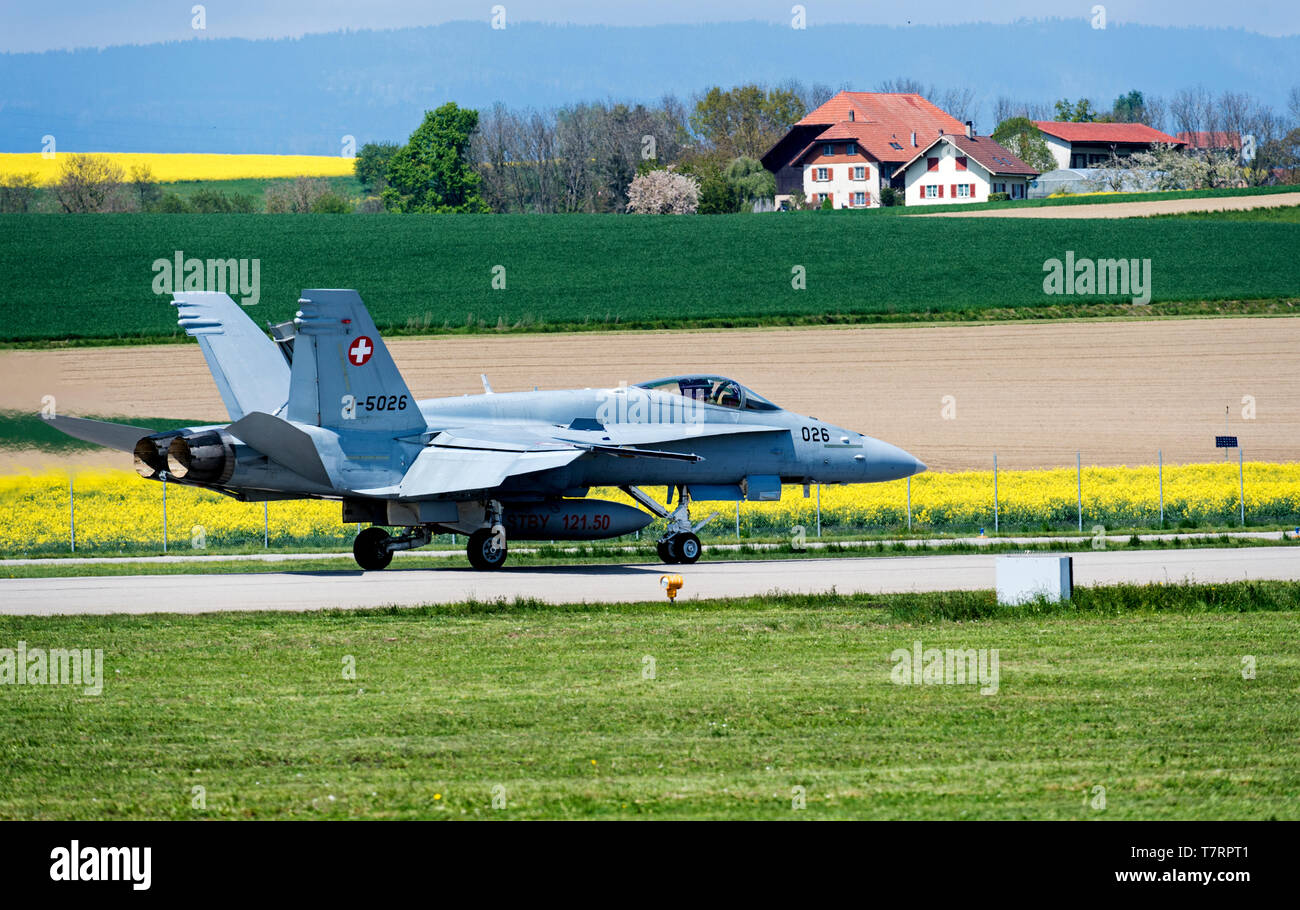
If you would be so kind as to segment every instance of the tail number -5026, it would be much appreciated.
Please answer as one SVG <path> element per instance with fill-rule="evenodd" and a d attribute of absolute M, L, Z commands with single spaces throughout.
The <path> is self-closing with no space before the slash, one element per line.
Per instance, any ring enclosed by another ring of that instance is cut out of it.
<path fill-rule="evenodd" d="M 408 396 L 404 394 L 390 396 L 378 395 L 367 396 L 363 403 L 363 409 L 367 411 L 387 411 L 406 410 L 408 403 Z"/>

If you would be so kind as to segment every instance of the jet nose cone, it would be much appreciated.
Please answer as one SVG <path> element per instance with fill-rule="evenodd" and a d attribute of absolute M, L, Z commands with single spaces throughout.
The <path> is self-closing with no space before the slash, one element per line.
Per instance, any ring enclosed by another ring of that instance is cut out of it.
<path fill-rule="evenodd" d="M 928 467 L 917 458 L 901 448 L 879 440 L 872 440 L 867 446 L 865 466 L 869 481 L 879 481 L 901 479 L 926 471 Z"/>

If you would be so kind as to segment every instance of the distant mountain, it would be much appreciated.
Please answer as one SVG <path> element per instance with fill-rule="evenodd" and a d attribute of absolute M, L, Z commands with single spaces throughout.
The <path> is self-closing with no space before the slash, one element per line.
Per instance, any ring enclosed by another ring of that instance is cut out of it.
<path fill-rule="evenodd" d="M 977 128 L 990 130 L 994 99 L 999 95 L 1038 102 L 1085 95 L 1105 106 L 1130 88 L 1165 96 L 1198 83 L 1213 91 L 1245 90 L 1280 110 L 1292 81 L 1300 81 L 1300 36 L 1269 37 L 1240 30 L 1111 25 L 1098 31 L 1081 18 L 1004 25 L 976 24 L 940 27 L 820 26 L 801 31 L 765 23 L 619 27 L 518 24 L 502 30 L 467 22 L 385 31 L 342 32 L 278 40 L 223 39 L 0 56 L 0 151 L 40 151 L 42 135 L 53 134 L 61 150 L 339 154 L 345 134 L 362 141 L 406 138 L 424 111 L 450 99 L 466 106 L 546 107 L 585 99 L 654 100 L 667 92 L 686 97 L 711 85 L 754 81 L 777 83 L 790 78 L 869 91 L 887 78 L 906 76 L 942 88 L 972 86 L 982 102 Z"/>

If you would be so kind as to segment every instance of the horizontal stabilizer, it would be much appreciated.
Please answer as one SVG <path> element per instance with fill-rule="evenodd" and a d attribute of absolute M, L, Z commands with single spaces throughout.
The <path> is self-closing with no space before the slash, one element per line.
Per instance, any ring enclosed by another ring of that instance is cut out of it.
<path fill-rule="evenodd" d="M 310 435 L 286 421 L 263 412 L 251 412 L 228 427 L 228 432 L 252 448 L 279 464 L 306 478 L 327 486 L 332 484 L 315 444 Z"/>
<path fill-rule="evenodd" d="M 89 419 L 64 416 L 54 416 L 46 419 L 52 426 L 69 436 L 98 445 L 127 452 L 133 452 L 138 441 L 143 437 L 154 435 L 157 431 L 152 429 Z"/>

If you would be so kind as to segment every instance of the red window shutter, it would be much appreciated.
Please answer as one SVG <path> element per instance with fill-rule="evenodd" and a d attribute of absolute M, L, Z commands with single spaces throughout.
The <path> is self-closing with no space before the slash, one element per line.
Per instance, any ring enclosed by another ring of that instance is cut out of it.
<path fill-rule="evenodd" d="M 957 165 L 957 169 L 963 171 L 967 169 L 967 156 L 958 156 L 956 159 Z"/>
<path fill-rule="evenodd" d="M 937 171 L 939 159 L 936 157 L 929 157 L 927 160 L 927 171 Z"/>
<path fill-rule="evenodd" d="M 940 183 L 940 185 L 938 185 L 938 196 L 939 198 L 943 198 L 944 193 L 943 192 L 943 187 Z"/>
<path fill-rule="evenodd" d="M 958 195 L 957 186 L 956 184 L 952 184 L 951 187 L 952 197 L 956 199 Z"/>

